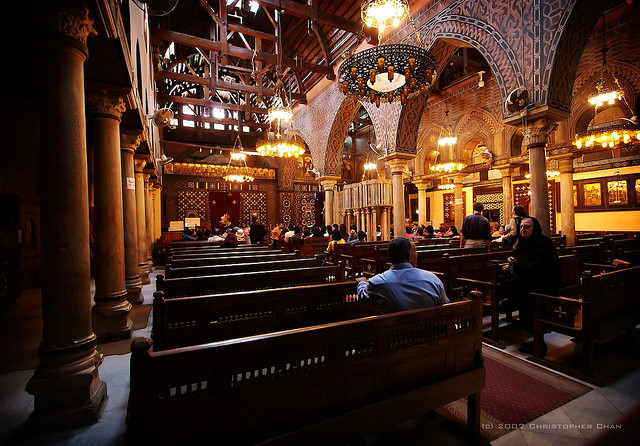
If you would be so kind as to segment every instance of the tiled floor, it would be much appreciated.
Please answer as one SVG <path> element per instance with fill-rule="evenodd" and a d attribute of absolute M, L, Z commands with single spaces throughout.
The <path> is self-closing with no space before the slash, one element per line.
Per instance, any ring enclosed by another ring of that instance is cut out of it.
<path fill-rule="evenodd" d="M 511 445 L 535 446 L 542 445 L 589 445 L 593 439 L 616 428 L 623 414 L 629 413 L 640 404 L 640 361 L 623 354 L 604 352 L 599 358 L 597 373 L 607 385 L 601 388 L 597 387 L 584 395 L 499 438 L 491 443 L 498 446 Z M 99 421 L 93 425 L 38 438 L 28 438 L 21 432 L 21 426 L 33 409 L 33 398 L 23 390 L 34 372 L 32 368 L 0 374 L 0 444 L 25 446 L 38 445 L 94 445 L 115 446 L 124 444 L 126 408 L 129 384 L 129 354 L 105 356 L 99 375 L 107 383 L 108 397 Z M 420 419 L 407 422 L 386 434 L 366 439 L 366 445 L 466 445 L 470 444 L 453 424 L 435 413 L 430 413 Z M 560 335 L 550 334 L 545 337 L 551 353 L 558 352 L 565 354 L 576 347 L 569 339 Z M 507 330 L 503 340 L 509 344 L 506 351 L 515 356 L 525 358 L 516 348 L 526 335 L 518 330 Z M 158 268 L 151 276 L 151 284 L 143 287 L 144 305 L 151 305 L 156 274 L 163 271 Z M 150 336 L 152 313 L 146 329 L 135 330 L 133 336 Z M 36 308 L 26 309 L 24 317 L 40 317 Z M 6 348 L 7 336 L 0 337 L 0 348 Z M 30 358 L 26 358 L 24 363 L 28 366 Z M 618 446 L 612 442 L 606 446 Z"/>

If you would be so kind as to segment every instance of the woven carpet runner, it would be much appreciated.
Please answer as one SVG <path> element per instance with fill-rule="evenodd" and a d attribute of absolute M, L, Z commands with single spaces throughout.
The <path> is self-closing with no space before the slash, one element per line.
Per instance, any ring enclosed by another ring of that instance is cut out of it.
<path fill-rule="evenodd" d="M 549 371 L 530 362 L 519 359 L 492 348 L 484 346 L 483 353 L 486 369 L 486 386 L 481 395 L 481 428 L 483 437 L 493 440 L 513 430 L 521 428 L 527 423 L 556 408 L 592 390 L 590 387 L 573 380 Z M 446 411 L 454 415 L 456 419 L 466 422 L 466 411 L 467 403 L 466 398 L 451 403 L 444 407 Z"/>

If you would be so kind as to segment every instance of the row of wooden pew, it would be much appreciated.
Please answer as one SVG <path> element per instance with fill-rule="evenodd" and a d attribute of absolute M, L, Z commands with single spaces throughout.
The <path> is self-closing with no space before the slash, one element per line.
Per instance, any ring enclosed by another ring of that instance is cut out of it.
<path fill-rule="evenodd" d="M 222 444 L 331 444 L 359 439 L 463 397 L 468 397 L 468 432 L 479 436 L 479 395 L 486 379 L 481 353 L 482 305 L 478 292 L 466 300 L 441 307 L 380 316 L 370 303 L 357 297 L 355 280 L 346 280 L 344 264 L 321 265 L 323 259 L 254 247 L 230 251 L 206 246 L 179 246 L 169 251 L 165 275 L 158 275 L 154 298 L 152 339 L 133 342 L 131 361 L 131 387 L 127 418 L 129 443 L 144 441 L 216 442 Z"/>

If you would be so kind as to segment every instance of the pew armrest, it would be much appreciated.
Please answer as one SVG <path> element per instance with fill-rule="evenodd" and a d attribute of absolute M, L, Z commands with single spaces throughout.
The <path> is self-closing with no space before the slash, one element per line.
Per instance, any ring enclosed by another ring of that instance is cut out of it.
<path fill-rule="evenodd" d="M 581 330 L 582 326 L 582 320 L 581 316 L 582 310 L 589 304 L 578 299 L 560 296 L 553 296 L 532 292 L 530 296 L 536 299 L 535 314 L 535 320 L 545 328 L 554 329 L 563 328 L 573 330 Z"/>

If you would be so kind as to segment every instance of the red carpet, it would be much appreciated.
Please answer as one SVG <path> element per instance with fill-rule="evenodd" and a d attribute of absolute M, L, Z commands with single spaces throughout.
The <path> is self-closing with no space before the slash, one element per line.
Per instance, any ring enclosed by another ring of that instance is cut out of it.
<path fill-rule="evenodd" d="M 590 391 L 591 388 L 576 381 L 562 376 L 531 363 L 514 357 L 492 348 L 484 346 L 483 353 L 486 369 L 486 386 L 481 395 L 481 415 L 482 433 L 485 438 L 492 440 L 513 430 Z M 453 415 L 459 420 L 466 420 L 466 398 L 445 406 L 445 410 Z"/>

